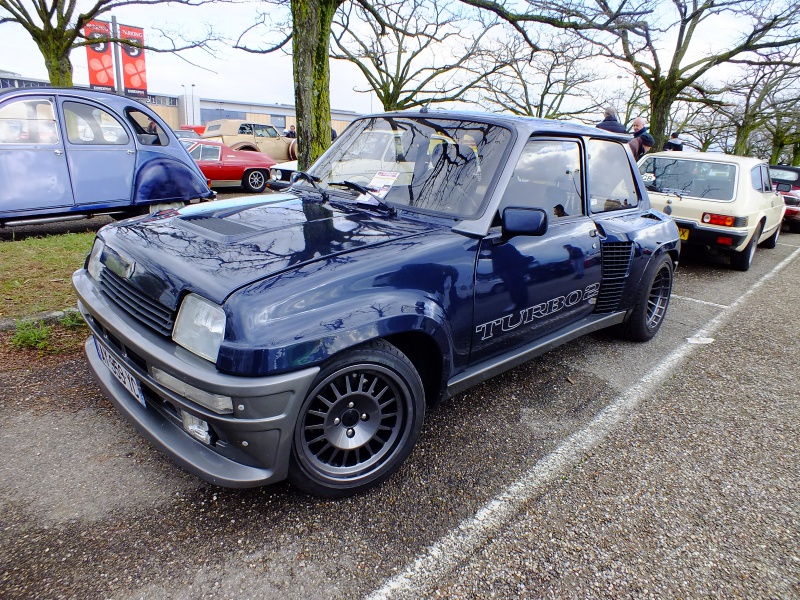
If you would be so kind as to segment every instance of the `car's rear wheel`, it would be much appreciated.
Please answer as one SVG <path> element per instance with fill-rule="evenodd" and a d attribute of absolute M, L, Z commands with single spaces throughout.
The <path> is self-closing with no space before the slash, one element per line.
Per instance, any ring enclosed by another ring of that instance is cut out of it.
<path fill-rule="evenodd" d="M 731 255 L 730 263 L 733 268 L 740 271 L 748 271 L 751 266 L 758 242 L 762 229 L 762 224 L 759 224 L 756 228 L 752 237 L 744 249 Z"/>
<path fill-rule="evenodd" d="M 644 279 L 639 291 L 637 303 L 628 321 L 623 324 L 621 331 L 624 337 L 634 341 L 644 342 L 654 337 L 660 328 L 666 315 L 671 293 L 673 278 L 673 264 L 671 258 L 668 254 L 663 254 L 657 258 Z"/>
<path fill-rule="evenodd" d="M 242 183 L 247 191 L 257 193 L 261 192 L 266 188 L 268 177 L 267 171 L 258 169 L 254 169 L 246 172 L 243 178 Z"/>
<path fill-rule="evenodd" d="M 353 349 L 323 368 L 301 408 L 294 430 L 289 479 L 296 487 L 308 493 L 325 497 L 342 497 L 357 493 L 384 482 L 408 457 L 419 436 L 425 409 L 423 386 L 419 375 L 407 357 L 391 344 L 378 340 Z"/>
<path fill-rule="evenodd" d="M 760 246 L 761 247 L 769 249 L 774 249 L 777 244 L 781 230 L 782 225 L 783 224 L 779 223 L 773 234 L 768 238 L 761 243 Z"/>

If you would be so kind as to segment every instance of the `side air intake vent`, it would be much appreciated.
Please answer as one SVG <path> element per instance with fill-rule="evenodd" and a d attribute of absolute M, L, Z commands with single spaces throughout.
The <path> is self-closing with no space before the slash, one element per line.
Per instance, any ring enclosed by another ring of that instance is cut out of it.
<path fill-rule="evenodd" d="M 601 247 L 603 268 L 601 285 L 595 310 L 598 313 L 608 313 L 617 310 L 620 302 L 630 267 L 633 254 L 633 242 L 602 242 Z"/>

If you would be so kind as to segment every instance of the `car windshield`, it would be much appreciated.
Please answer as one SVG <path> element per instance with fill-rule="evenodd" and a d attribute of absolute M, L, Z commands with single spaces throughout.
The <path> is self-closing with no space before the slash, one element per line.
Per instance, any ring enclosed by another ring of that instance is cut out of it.
<path fill-rule="evenodd" d="M 720 201 L 730 201 L 734 199 L 736 176 L 736 165 L 709 161 L 693 160 L 659 156 L 659 157 L 645 157 L 639 168 L 647 188 L 653 191 L 670 193 Z"/>
<path fill-rule="evenodd" d="M 489 188 L 512 137 L 510 130 L 491 124 L 431 117 L 375 117 L 354 121 L 337 140 L 333 148 L 313 166 L 311 173 L 320 180 L 316 184 L 327 190 L 374 204 L 377 197 L 390 205 L 439 212 L 458 219 L 468 218 L 477 214 L 483 205 Z M 360 194 L 357 188 L 343 186 L 342 182 L 351 182 L 367 188 L 372 194 Z M 299 179 L 295 185 L 311 188 L 311 183 Z"/>

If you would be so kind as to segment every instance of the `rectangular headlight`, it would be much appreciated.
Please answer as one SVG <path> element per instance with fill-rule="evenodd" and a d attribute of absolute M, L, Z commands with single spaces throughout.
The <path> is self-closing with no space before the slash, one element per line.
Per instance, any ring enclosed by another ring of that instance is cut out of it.
<path fill-rule="evenodd" d="M 216 362 L 219 348 L 224 337 L 226 318 L 224 311 L 220 306 L 195 294 L 189 294 L 183 300 L 173 329 L 172 338 L 175 342 L 190 351 L 212 362 Z"/>

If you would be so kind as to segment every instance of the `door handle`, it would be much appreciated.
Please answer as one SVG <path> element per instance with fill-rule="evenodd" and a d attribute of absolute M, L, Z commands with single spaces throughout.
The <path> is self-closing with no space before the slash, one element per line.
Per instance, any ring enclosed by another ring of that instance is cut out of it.
<path fill-rule="evenodd" d="M 135 151 L 131 149 L 129 149 L 128 151 L 127 149 L 127 154 L 129 155 L 133 155 Z"/>
<path fill-rule="evenodd" d="M 590 230 L 589 234 L 591 238 L 592 237 L 597 237 L 598 235 L 598 233 L 596 229 L 592 229 L 594 230 Z"/>
<path fill-rule="evenodd" d="M 63 154 L 62 150 L 58 149 L 57 149 L 53 151 L 56 156 L 61 156 Z"/>

